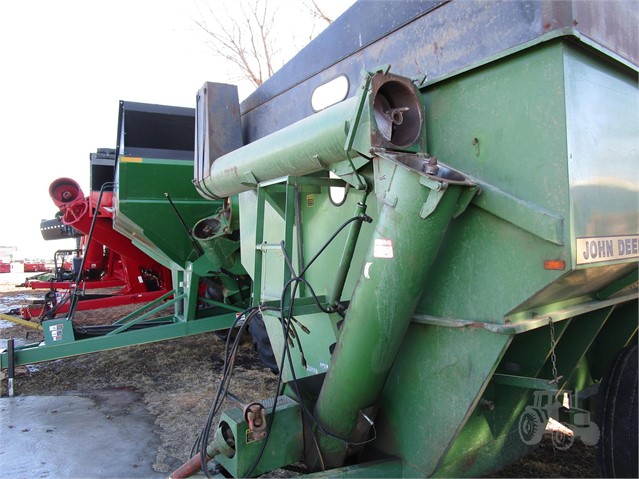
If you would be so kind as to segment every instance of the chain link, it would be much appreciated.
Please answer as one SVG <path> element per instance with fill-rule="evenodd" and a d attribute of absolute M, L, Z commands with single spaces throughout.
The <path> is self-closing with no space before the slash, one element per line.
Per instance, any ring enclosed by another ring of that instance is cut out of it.
<path fill-rule="evenodd" d="M 549 383 L 558 385 L 559 381 L 563 376 L 559 376 L 556 365 L 556 360 L 557 362 L 555 350 L 556 343 L 554 325 L 552 317 L 549 318 L 550 334 L 550 338 L 551 358 L 553 378 Z"/>

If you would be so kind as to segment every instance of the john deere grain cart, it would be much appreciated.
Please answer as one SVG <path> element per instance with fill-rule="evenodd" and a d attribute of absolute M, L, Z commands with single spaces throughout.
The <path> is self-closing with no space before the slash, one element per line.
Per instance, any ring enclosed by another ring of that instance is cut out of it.
<path fill-rule="evenodd" d="M 198 442 L 198 453 L 171 477 L 186 477 L 212 460 L 218 473 L 238 477 L 254 476 L 286 465 L 303 463 L 312 477 L 375 477 L 478 476 L 503 468 L 538 444 L 549 416 L 567 423 L 584 443 L 596 445 L 601 475 L 637 476 L 637 346 L 638 170 L 637 7 L 633 2 L 359 1 L 241 105 L 241 125 L 246 145 L 224 154 L 211 154 L 214 144 L 239 126 L 227 112 L 237 107 L 208 83 L 199 94 L 195 185 L 204 197 L 239 204 L 228 221 L 238 221 L 242 264 L 254 282 L 246 323 L 263 316 L 281 370 L 280 382 L 272 398 L 234 398 L 246 406 L 221 411 L 225 393 L 232 397 L 231 360 Z"/>

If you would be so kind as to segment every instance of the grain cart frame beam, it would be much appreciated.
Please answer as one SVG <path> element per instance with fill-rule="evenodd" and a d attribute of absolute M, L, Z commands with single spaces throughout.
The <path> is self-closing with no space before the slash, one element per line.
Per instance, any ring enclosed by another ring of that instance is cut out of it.
<path fill-rule="evenodd" d="M 187 294 L 171 291 L 115 322 L 111 330 L 97 337 L 77 338 L 71 322 L 63 318 L 45 321 L 39 326 L 45 330 L 63 330 L 59 338 L 45 335 L 45 344 L 39 343 L 29 344 L 15 348 L 14 359 L 16 365 L 23 365 L 124 347 L 160 341 L 219 330 L 228 329 L 236 319 L 238 309 L 228 305 L 214 304 L 215 315 L 190 320 L 180 319 L 173 314 L 157 318 L 149 319 L 156 314 L 180 304 L 187 298 Z M 0 354 L 0 369 L 5 369 L 9 362 L 8 351 L 4 350 Z"/>

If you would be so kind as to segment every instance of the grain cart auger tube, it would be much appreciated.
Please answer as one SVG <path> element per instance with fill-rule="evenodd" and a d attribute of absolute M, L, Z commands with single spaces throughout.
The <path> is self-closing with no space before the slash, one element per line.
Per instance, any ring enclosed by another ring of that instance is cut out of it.
<path fill-rule="evenodd" d="M 72 289 L 77 287 L 83 290 L 121 287 L 120 295 L 136 291 L 136 284 L 130 285 L 126 282 L 132 280 L 138 284 L 138 274 L 128 275 L 129 271 L 135 273 L 139 268 L 134 265 L 131 259 L 122 259 L 121 255 L 100 242 L 93 237 L 90 242 L 88 235 L 63 222 L 65 210 L 60 209 L 52 220 L 41 220 L 40 229 L 44 241 L 48 241 L 66 238 L 76 238 L 76 250 L 60 250 L 55 253 L 53 272 L 35 276 L 26 280 L 25 285 L 34 289 Z M 90 153 L 90 192 L 89 197 L 94 206 L 103 185 L 112 183 L 115 160 L 115 150 L 111 148 L 97 148 L 96 152 Z M 102 210 L 111 209 L 110 200 L 103 194 L 102 204 L 107 207 Z M 40 315 L 36 308 L 29 308 L 30 315 L 36 317 Z M 81 281 L 76 285 L 76 279 L 83 264 L 85 269 L 81 273 Z M 100 307 L 100 303 L 92 303 L 96 309 Z M 83 306 L 88 306 L 87 296 Z"/>
<path fill-rule="evenodd" d="M 135 246 L 130 239 L 113 228 L 113 183 L 104 181 L 98 185 L 93 185 L 89 194 L 85 195 L 77 182 L 69 178 L 58 178 L 49 185 L 49 194 L 55 206 L 59 208 L 58 216 L 62 224 L 82 234 L 83 254 L 78 265 L 78 274 L 66 285 L 52 282 L 39 285 L 52 290 L 43 304 L 31 304 L 21 307 L 21 313 L 25 319 L 50 318 L 78 310 L 92 310 L 152 301 L 161 297 L 171 290 L 171 271 Z M 122 287 L 110 293 L 85 294 L 91 282 L 100 282 L 103 288 Z M 58 298 L 53 290 L 60 286 L 67 286 L 66 290 L 73 290 L 72 294 L 63 294 Z"/>
<path fill-rule="evenodd" d="M 354 157 L 369 160 L 377 155 L 372 149 L 401 150 L 415 152 L 423 151 L 425 135 L 421 100 L 417 89 L 411 80 L 388 73 L 366 74 L 358 96 L 338 104 L 319 113 L 216 159 L 212 163 L 209 176 L 203 180 L 204 189 L 214 196 L 224 198 L 255 188 L 258 184 L 287 176 L 303 176 L 351 163 Z M 352 176 L 351 180 L 358 189 L 366 189 L 363 179 L 351 169 L 347 176 Z M 365 134 L 361 131 L 369 125 L 371 130 Z"/>
<path fill-rule="evenodd" d="M 93 191 L 85 197 L 78 183 L 69 178 L 58 178 L 50 184 L 49 195 L 62 214 L 62 222 L 86 235 L 85 252 L 82 262 L 81 279 L 97 279 L 106 271 L 112 269 L 105 254 L 105 247 L 117 256 L 121 276 L 124 281 L 124 287 L 115 294 L 82 301 L 78 309 L 96 309 L 137 302 L 153 301 L 171 291 L 171 274 L 168 269 L 134 245 L 130 239 L 113 228 L 113 194 L 108 187 L 104 190 Z"/>
<path fill-rule="evenodd" d="M 318 458 L 314 468 L 335 468 L 344 464 L 350 444 L 365 443 L 369 438 L 369 428 L 373 423 L 377 401 L 413 315 L 421 290 L 436 279 L 429 272 L 449 223 L 458 210 L 458 203 L 464 192 L 474 186 L 461 174 L 440 166 L 416 154 L 380 153 L 373 158 L 375 179 L 374 189 L 381 206 L 375 222 L 375 231 L 364 260 L 364 265 L 352 295 L 341 332 L 325 379 L 317 400 L 315 414 L 318 421 L 317 437 L 323 459 Z"/>

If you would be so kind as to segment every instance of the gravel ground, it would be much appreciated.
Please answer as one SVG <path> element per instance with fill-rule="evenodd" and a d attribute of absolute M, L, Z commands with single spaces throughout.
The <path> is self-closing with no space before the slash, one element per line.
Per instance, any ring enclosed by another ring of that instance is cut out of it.
<path fill-rule="evenodd" d="M 162 444 L 152 465 L 158 472 L 169 472 L 190 457 L 191 448 L 206 418 L 219 381 L 219 372 L 223 363 L 224 342 L 212 332 L 168 341 L 95 353 L 19 368 L 15 383 L 16 393 L 22 395 L 51 395 L 65 392 L 124 388 L 139 392 L 149 412 L 156 417 L 155 425 Z M 578 440 L 568 451 L 560 451 L 554 448 L 550 439 L 550 434 L 546 434 L 540 446 L 533 453 L 492 477 L 596 477 L 593 448 L 584 445 Z M 276 376 L 262 365 L 249 342 L 245 342 L 240 348 L 230 389 L 237 397 L 249 399 L 272 397 L 275 392 Z M 33 291 L 15 287 L 17 275 L 0 275 L 0 312 L 5 312 L 7 307 L 17 306 L 29 296 L 43 296 L 44 291 Z M 105 324 L 122 317 L 131 307 L 118 307 L 107 311 L 77 312 L 76 321 L 81 324 Z M 18 340 L 39 341 L 42 337 L 41 333 L 0 321 L 0 339 L 12 337 Z M 297 475 L 299 467 L 274 474 L 279 477 Z M 2 395 L 6 394 L 6 382 L 2 381 Z"/>

